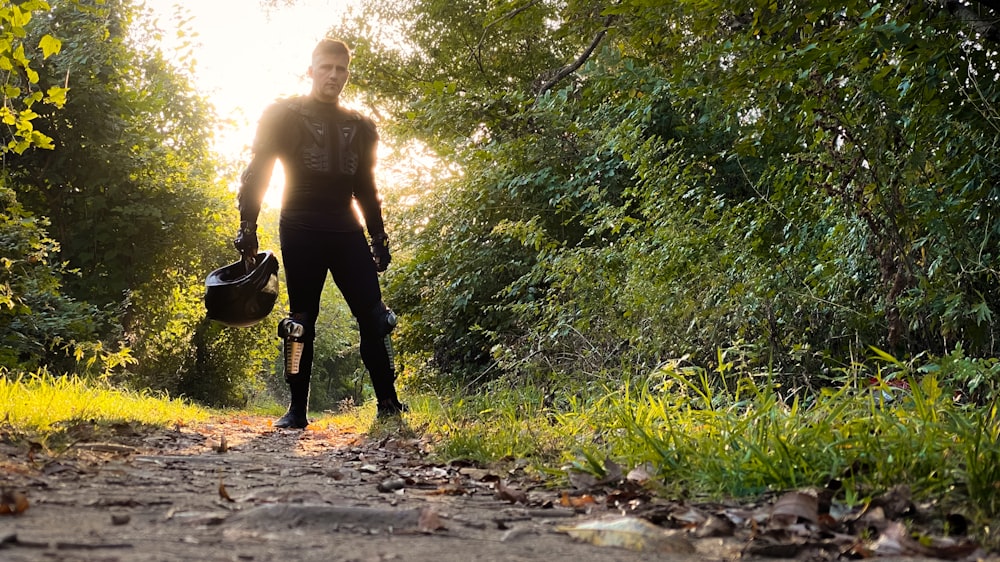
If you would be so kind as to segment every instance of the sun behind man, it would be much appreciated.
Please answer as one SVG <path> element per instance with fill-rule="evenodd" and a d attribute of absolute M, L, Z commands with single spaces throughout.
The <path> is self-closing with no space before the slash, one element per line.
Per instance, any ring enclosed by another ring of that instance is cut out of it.
<path fill-rule="evenodd" d="M 398 399 L 394 385 L 395 373 L 390 335 L 397 318 L 383 302 L 377 273 L 386 270 L 391 259 L 374 172 L 378 137 L 374 122 L 358 113 L 341 107 L 339 98 L 350 77 L 351 51 L 344 42 L 327 38 L 316 44 L 308 72 L 312 85 L 309 95 L 280 100 L 268 107 L 261 116 L 253 144 L 251 159 L 241 177 L 238 199 L 241 221 L 234 245 L 245 256 L 257 255 L 256 222 L 275 161 L 281 159 L 286 178 L 279 224 L 279 237 L 291 314 L 279 324 L 278 334 L 284 341 L 285 367 L 284 377 L 291 391 L 290 409 L 274 425 L 281 428 L 305 428 L 316 325 L 322 291 L 329 271 L 359 325 L 361 358 L 372 380 L 380 417 L 398 415 L 407 409 Z M 371 240 L 370 247 L 354 205 L 355 200 L 360 208 Z"/>

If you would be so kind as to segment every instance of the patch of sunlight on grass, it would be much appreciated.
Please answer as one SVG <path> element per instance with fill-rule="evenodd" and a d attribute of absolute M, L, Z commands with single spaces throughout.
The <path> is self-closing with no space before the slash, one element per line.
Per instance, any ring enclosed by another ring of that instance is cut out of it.
<path fill-rule="evenodd" d="M 369 401 L 359 406 L 340 409 L 336 411 L 310 412 L 310 428 L 317 430 L 336 430 L 366 434 L 370 437 L 379 438 L 395 435 L 411 438 L 423 434 L 432 420 L 440 416 L 440 408 L 433 399 L 425 396 L 408 397 L 409 411 L 398 418 L 379 420 L 376 415 L 377 408 L 375 401 Z"/>
<path fill-rule="evenodd" d="M 17 430 L 49 431 L 62 422 L 82 420 L 92 420 L 96 422 L 135 422 L 151 425 L 165 425 L 207 420 L 212 414 L 208 410 L 177 399 L 140 392 L 118 389 L 97 381 L 86 380 L 72 375 L 56 376 L 47 373 L 19 374 L 0 372 L 0 417 Z"/>
<path fill-rule="evenodd" d="M 423 412 L 423 431 L 433 442 L 435 456 L 446 461 L 461 459 L 486 464 L 505 462 L 528 463 L 534 470 L 546 470 L 564 457 L 564 452 L 572 447 L 577 437 L 576 431 L 568 429 L 569 425 L 559 424 L 542 405 L 544 397 L 533 388 L 495 390 L 487 395 L 459 397 L 454 399 L 428 398 L 418 410 Z"/>

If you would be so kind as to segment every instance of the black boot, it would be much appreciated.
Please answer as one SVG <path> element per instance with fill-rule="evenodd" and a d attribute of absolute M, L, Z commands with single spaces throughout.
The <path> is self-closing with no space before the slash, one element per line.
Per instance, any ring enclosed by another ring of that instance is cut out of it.
<path fill-rule="evenodd" d="M 303 429 L 307 427 L 308 423 L 307 414 L 308 392 L 308 380 L 303 388 L 301 384 L 297 384 L 299 381 L 290 382 L 291 400 L 288 410 L 281 418 L 274 422 L 274 427 L 278 428 L 299 429 Z"/>
<path fill-rule="evenodd" d="M 384 419 L 401 416 L 401 414 L 409 411 L 408 406 L 404 403 L 402 403 L 397 400 L 385 403 L 379 402 L 377 409 L 377 419 Z"/>

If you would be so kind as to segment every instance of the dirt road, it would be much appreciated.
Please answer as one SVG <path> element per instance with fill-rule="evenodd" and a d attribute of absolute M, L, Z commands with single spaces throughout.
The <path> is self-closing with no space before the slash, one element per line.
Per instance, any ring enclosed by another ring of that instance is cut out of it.
<path fill-rule="evenodd" d="M 0 508 L 23 513 L 0 517 L 0 560 L 12 562 L 44 561 L 372 561 L 397 560 L 470 561 L 570 560 L 575 561 L 736 560 L 747 542 L 738 535 L 692 539 L 679 532 L 658 537 L 642 551 L 594 544 L 568 536 L 566 529 L 615 515 L 615 510 L 581 496 L 570 498 L 540 485 L 521 469 L 492 470 L 460 463 L 430 462 L 422 439 L 402 422 L 363 428 L 312 426 L 305 431 L 275 430 L 265 418 L 234 417 L 192 427 L 140 432 L 127 425 L 100 431 L 84 423 L 70 430 L 76 444 L 59 451 L 10 439 L 0 439 Z"/>

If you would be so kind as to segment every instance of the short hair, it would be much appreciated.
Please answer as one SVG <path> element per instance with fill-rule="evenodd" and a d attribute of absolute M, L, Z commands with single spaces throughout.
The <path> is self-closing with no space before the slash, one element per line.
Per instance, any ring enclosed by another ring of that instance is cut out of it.
<path fill-rule="evenodd" d="M 350 49 L 344 41 L 326 37 L 319 41 L 313 51 L 312 56 L 322 55 L 346 55 L 350 59 L 352 55 Z"/>

